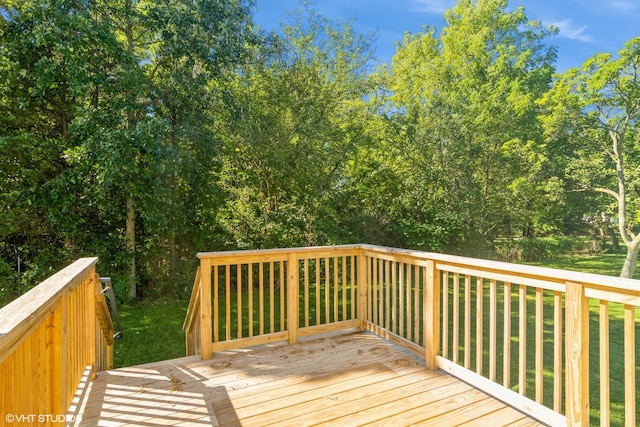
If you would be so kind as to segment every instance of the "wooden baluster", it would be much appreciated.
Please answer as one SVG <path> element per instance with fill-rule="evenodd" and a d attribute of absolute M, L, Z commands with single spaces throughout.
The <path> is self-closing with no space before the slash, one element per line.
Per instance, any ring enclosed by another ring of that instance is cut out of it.
<path fill-rule="evenodd" d="M 508 388 L 510 387 L 511 354 L 511 284 L 507 281 L 504 285 L 504 300 L 503 341 L 503 385 Z"/>
<path fill-rule="evenodd" d="M 247 289 L 248 297 L 248 331 L 249 337 L 254 337 L 254 312 L 253 301 L 254 297 L 253 286 L 253 280 L 254 264 L 250 262 L 248 264 L 248 291 Z"/>
<path fill-rule="evenodd" d="M 600 300 L 599 305 L 599 348 L 600 364 L 599 368 L 600 384 L 600 424 L 603 426 L 610 426 L 610 372 L 609 359 L 610 355 L 609 351 L 610 347 L 609 332 L 609 303 L 605 300 Z"/>
<path fill-rule="evenodd" d="M 350 269 L 351 274 L 349 282 L 350 286 L 351 296 L 351 319 L 356 319 L 356 305 L 360 302 L 356 297 L 356 282 L 357 284 L 356 277 L 356 256 L 351 256 Z M 358 273 L 358 280 L 362 277 Z"/>
<path fill-rule="evenodd" d="M 413 302 L 412 298 L 413 278 L 412 272 L 414 267 L 413 264 L 408 264 L 406 272 L 406 335 L 408 340 L 414 342 L 418 342 L 419 340 L 417 336 L 414 339 L 412 332 L 413 314 Z"/>
<path fill-rule="evenodd" d="M 527 289 L 525 285 L 519 285 L 519 337 L 518 335 L 519 342 L 519 393 L 524 396 L 526 393 L 527 381 L 526 377 L 527 361 L 526 345 L 527 337 L 527 308 L 526 293 Z"/>
<path fill-rule="evenodd" d="M 543 307 L 543 289 L 539 288 L 536 288 L 536 294 L 535 337 L 535 368 L 536 372 L 535 377 L 535 399 L 537 403 L 543 403 L 543 374 L 544 370 L 543 361 L 543 356 L 544 352 L 543 347 L 544 343 L 543 336 L 544 331 L 543 328 L 544 324 Z"/>
<path fill-rule="evenodd" d="M 237 334 L 236 336 L 238 340 L 243 337 L 243 333 L 242 329 L 243 325 L 243 320 L 242 287 L 242 264 L 236 264 L 236 278 L 237 308 L 236 320 L 237 322 Z"/>
<path fill-rule="evenodd" d="M 438 272 L 438 275 L 442 274 L 442 319 L 443 324 L 442 333 L 442 355 L 445 359 L 449 357 L 449 289 L 449 273 L 445 271 L 441 272 Z"/>
<path fill-rule="evenodd" d="M 286 317 L 285 319 L 285 310 L 287 309 L 285 301 L 285 290 L 286 286 L 285 281 L 285 265 L 284 261 L 279 261 L 279 286 L 280 308 L 279 320 L 280 328 L 280 332 L 285 330 Z M 298 293 L 296 291 L 296 296 Z"/>
<path fill-rule="evenodd" d="M 341 320 L 345 321 L 348 318 L 347 313 L 347 258 L 344 256 L 341 257 L 342 275 L 342 281 L 341 285 L 342 293 L 342 315 Z"/>
<path fill-rule="evenodd" d="M 326 257 L 325 260 L 325 319 L 324 324 L 329 324 L 331 321 L 331 311 L 330 296 L 331 292 L 330 269 L 330 258 Z"/>
<path fill-rule="evenodd" d="M 404 333 L 405 313 L 404 286 L 405 288 L 405 271 L 406 265 L 403 261 L 403 263 L 399 263 L 399 271 L 398 294 L 399 316 L 398 322 L 399 326 L 398 332 L 400 336 L 405 337 Z"/>
<path fill-rule="evenodd" d="M 225 338 L 227 341 L 231 340 L 231 298 L 230 279 L 231 277 L 230 264 L 226 264 L 225 269 L 225 294 L 224 298 L 226 311 L 225 312 L 225 321 L 226 319 L 225 328 Z"/>
<path fill-rule="evenodd" d="M 335 322 L 339 321 L 339 274 L 338 257 L 333 257 L 333 321 Z"/>
<path fill-rule="evenodd" d="M 562 409 L 563 395 L 562 389 L 563 377 L 562 373 L 563 367 L 563 356 L 562 352 L 563 346 L 563 334 L 562 327 L 563 323 L 562 312 L 562 293 L 556 290 L 554 293 L 554 411 L 561 413 Z"/>
<path fill-rule="evenodd" d="M 625 426 L 636 426 L 636 373 L 635 334 L 635 310 L 633 305 L 624 305 L 624 333 L 625 389 L 624 400 L 625 398 Z"/>
<path fill-rule="evenodd" d="M 272 260 L 269 264 L 269 332 L 274 334 L 275 328 L 275 270 L 274 263 Z"/>
<path fill-rule="evenodd" d="M 490 329 L 489 360 L 489 380 L 496 382 L 497 358 L 497 286 L 496 282 L 493 278 L 490 282 L 490 316 L 489 321 Z"/>
<path fill-rule="evenodd" d="M 264 301 L 264 263 L 260 261 L 259 266 L 259 334 L 262 335 L 264 334 L 265 326 L 265 314 L 264 310 L 265 306 Z"/>
<path fill-rule="evenodd" d="M 304 322 L 304 326 L 307 327 L 309 326 L 309 261 L 306 257 L 304 260 L 304 318 L 305 316 Z"/>
<path fill-rule="evenodd" d="M 320 284 L 320 258 L 316 258 L 316 325 L 319 325 L 322 314 L 320 308 L 321 289 Z"/>
<path fill-rule="evenodd" d="M 476 372 L 478 375 L 482 375 L 483 369 L 483 320 L 484 322 L 483 313 L 483 296 L 484 292 L 483 279 L 477 276 L 476 281 Z"/>

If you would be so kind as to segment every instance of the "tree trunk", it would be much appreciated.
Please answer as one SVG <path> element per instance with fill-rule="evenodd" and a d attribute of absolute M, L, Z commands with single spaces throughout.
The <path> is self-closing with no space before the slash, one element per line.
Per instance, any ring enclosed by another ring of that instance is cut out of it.
<path fill-rule="evenodd" d="M 607 222 L 607 230 L 612 242 L 612 250 L 613 252 L 617 252 L 620 250 L 620 246 L 619 242 L 618 237 L 614 229 L 609 222 L 608 224 Z"/>
<path fill-rule="evenodd" d="M 175 235 L 171 230 L 170 234 L 169 243 L 169 278 L 170 282 L 173 282 L 175 278 L 176 262 L 177 258 L 176 241 Z"/>
<path fill-rule="evenodd" d="M 129 193 L 126 200 L 126 227 L 125 236 L 126 246 L 125 248 L 130 261 L 130 268 L 128 277 L 129 295 L 129 300 L 137 299 L 136 276 L 136 253 L 135 232 L 136 222 L 135 214 L 134 199 L 131 182 L 129 182 L 128 189 Z M 135 51 L 134 44 L 133 25 L 132 18 L 134 14 L 133 8 L 134 4 L 132 0 L 125 0 L 126 22 L 125 34 L 127 41 L 127 50 L 133 56 Z M 134 110 L 130 109 L 127 113 L 127 122 L 128 130 L 133 133 L 136 127 Z"/>
<path fill-rule="evenodd" d="M 637 263 L 638 254 L 640 251 L 640 244 L 636 244 L 635 246 L 629 245 L 627 250 L 627 254 L 619 277 L 626 278 L 632 278 L 635 271 L 636 261 Z"/>
<path fill-rule="evenodd" d="M 126 252 L 129 256 L 130 264 L 129 275 L 128 279 L 129 293 L 128 292 L 129 299 L 133 299 L 137 298 L 136 277 L 136 267 L 135 244 L 135 215 L 134 200 L 133 196 L 129 196 L 126 200 L 126 213 L 127 211 L 126 220 L 125 243 Z"/>

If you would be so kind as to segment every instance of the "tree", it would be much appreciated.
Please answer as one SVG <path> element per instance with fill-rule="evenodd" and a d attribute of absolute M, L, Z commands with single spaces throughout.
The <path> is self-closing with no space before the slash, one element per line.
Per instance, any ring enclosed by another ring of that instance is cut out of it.
<path fill-rule="evenodd" d="M 252 42 L 251 14 L 252 0 L 220 1 L 215 0 L 107 1 L 44 0 L 21 2 L 4 2 L 0 19 L 0 117 L 0 145 L 2 168 L 10 174 L 0 176 L 1 207 L 7 208 L 0 230 L 15 247 L 39 239 L 39 248 L 59 248 L 75 253 L 96 252 L 116 275 L 127 269 L 127 294 L 134 299 L 140 279 L 135 258 L 144 255 L 143 263 L 168 264 L 169 276 L 173 273 L 178 247 L 188 241 L 201 241 L 201 231 L 207 224 L 216 192 L 207 180 L 218 159 L 220 135 L 215 136 L 220 103 L 225 94 L 218 92 L 220 79 L 235 72 L 247 45 Z M 162 247 L 167 248 L 163 263 L 158 253 Z"/>
<path fill-rule="evenodd" d="M 36 281 L 80 251 L 78 247 L 86 237 L 86 226 L 91 200 L 85 197 L 88 177 L 73 170 L 67 152 L 83 136 L 76 132 L 76 126 L 88 104 L 98 112 L 102 107 L 90 102 L 95 94 L 109 89 L 108 77 L 113 74 L 116 63 L 122 62 L 117 42 L 107 27 L 93 19 L 92 9 L 84 2 L 51 1 L 46 2 L 7 2 L 3 4 L 0 22 L 0 141 L 1 162 L 0 187 L 2 253 L 18 251 L 30 277 Z"/>
<path fill-rule="evenodd" d="M 128 260 L 128 296 L 135 299 L 140 278 L 137 265 L 140 251 L 136 242 L 141 238 L 153 241 L 155 250 L 146 253 L 155 259 L 153 270 L 160 264 L 168 266 L 168 277 L 173 277 L 177 255 L 178 235 L 189 236 L 198 233 L 195 210 L 200 206 L 195 200 L 206 200 L 208 187 L 201 180 L 212 167 L 219 148 L 213 135 L 215 116 L 208 114 L 221 96 L 214 92 L 218 86 L 215 82 L 227 73 L 234 73 L 247 44 L 252 42 L 250 15 L 252 0 L 229 1 L 201 0 L 194 2 L 182 0 L 144 1 L 123 0 L 111 2 L 95 2 L 96 19 L 109 24 L 112 32 L 120 42 L 121 49 L 132 59 L 130 72 L 112 79 L 128 89 L 119 93 L 119 102 L 114 105 L 118 112 L 107 125 L 75 149 L 77 161 L 90 169 L 98 156 L 100 160 L 96 172 L 103 191 L 111 194 L 111 202 L 123 207 L 118 217 L 124 221 L 124 247 Z M 95 118 L 89 118 L 85 123 L 92 125 Z M 159 247 L 164 247 L 168 250 L 160 255 Z M 169 259 L 166 264 L 160 258 Z"/>
<path fill-rule="evenodd" d="M 346 167 L 358 144 L 368 113 L 362 106 L 369 89 L 366 71 L 371 52 L 367 38 L 354 32 L 351 23 L 332 22 L 309 8 L 297 12 L 291 25 L 284 25 L 282 36 L 272 36 L 269 49 L 255 52 L 254 59 L 243 68 L 230 88 L 237 107 L 231 116 L 229 136 L 224 148 L 223 165 L 219 177 L 226 199 L 219 218 L 228 240 L 228 247 L 248 248 L 322 244 L 340 241 L 345 233 L 338 225 L 336 201 L 343 188 Z"/>
<path fill-rule="evenodd" d="M 541 139 L 541 131 L 536 120 L 535 100 L 546 91 L 551 80 L 555 50 L 544 43 L 545 38 L 554 31 L 527 19 L 523 8 L 507 11 L 507 0 L 464 0 L 445 13 L 446 25 L 438 35 L 432 27 L 419 34 L 407 34 L 393 59 L 388 87 L 392 95 L 392 113 L 402 123 L 406 148 L 406 161 L 412 170 L 405 173 L 412 178 L 408 204 L 419 208 L 407 214 L 416 230 L 424 229 L 425 221 L 436 216 L 450 220 L 450 233 L 463 233 L 452 238 L 462 245 L 456 250 L 468 253 L 501 235 L 511 235 L 512 228 L 528 229 L 533 207 L 544 203 L 532 201 L 533 197 L 544 198 L 548 196 L 546 176 L 537 172 L 544 168 L 546 153 L 538 143 Z M 421 214 L 426 211 L 434 212 L 426 217 Z"/>
<path fill-rule="evenodd" d="M 620 277 L 633 277 L 640 247 L 640 233 L 638 229 L 640 222 L 640 143 L 637 124 L 640 116 L 640 37 L 628 41 L 615 58 L 609 53 L 593 55 L 579 68 L 570 69 L 556 78 L 552 88 L 540 102 L 546 109 L 541 118 L 544 124 L 548 141 L 563 139 L 572 146 L 572 154 L 567 173 L 576 176 L 576 190 L 588 190 L 608 195 L 615 201 L 615 213 L 620 236 L 627 248 L 627 254 L 620 273 Z"/>

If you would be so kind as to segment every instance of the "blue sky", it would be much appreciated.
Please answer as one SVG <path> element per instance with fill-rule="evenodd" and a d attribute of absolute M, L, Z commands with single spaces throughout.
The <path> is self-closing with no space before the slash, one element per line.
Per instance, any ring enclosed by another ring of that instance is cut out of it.
<path fill-rule="evenodd" d="M 560 30 L 558 35 L 548 39 L 548 43 L 558 47 L 557 71 L 562 72 L 568 68 L 580 66 L 586 59 L 596 53 L 603 52 L 615 53 L 629 40 L 640 35 L 640 0 L 510 0 L 509 7 L 524 6 L 528 18 L 557 26 Z M 316 0 L 311 2 L 320 13 L 332 19 L 348 19 L 355 18 L 354 28 L 362 34 L 377 30 L 376 56 L 383 62 L 389 62 L 395 50 L 395 42 L 401 40 L 405 31 L 420 32 L 424 25 L 434 26 L 438 31 L 444 26 L 443 11 L 455 5 L 455 0 Z M 277 30 L 280 21 L 288 22 L 287 12 L 294 10 L 300 5 L 300 0 L 258 0 L 258 9 L 255 16 L 256 22 L 267 30 Z"/>

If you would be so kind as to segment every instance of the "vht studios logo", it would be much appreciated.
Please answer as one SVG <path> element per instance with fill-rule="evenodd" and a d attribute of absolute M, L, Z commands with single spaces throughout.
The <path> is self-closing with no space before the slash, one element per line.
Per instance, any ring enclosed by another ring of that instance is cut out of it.
<path fill-rule="evenodd" d="M 41 423 L 71 423 L 75 422 L 75 415 L 55 414 L 7 414 L 5 417 L 5 421 L 8 423 L 32 423 L 36 422 Z"/>

